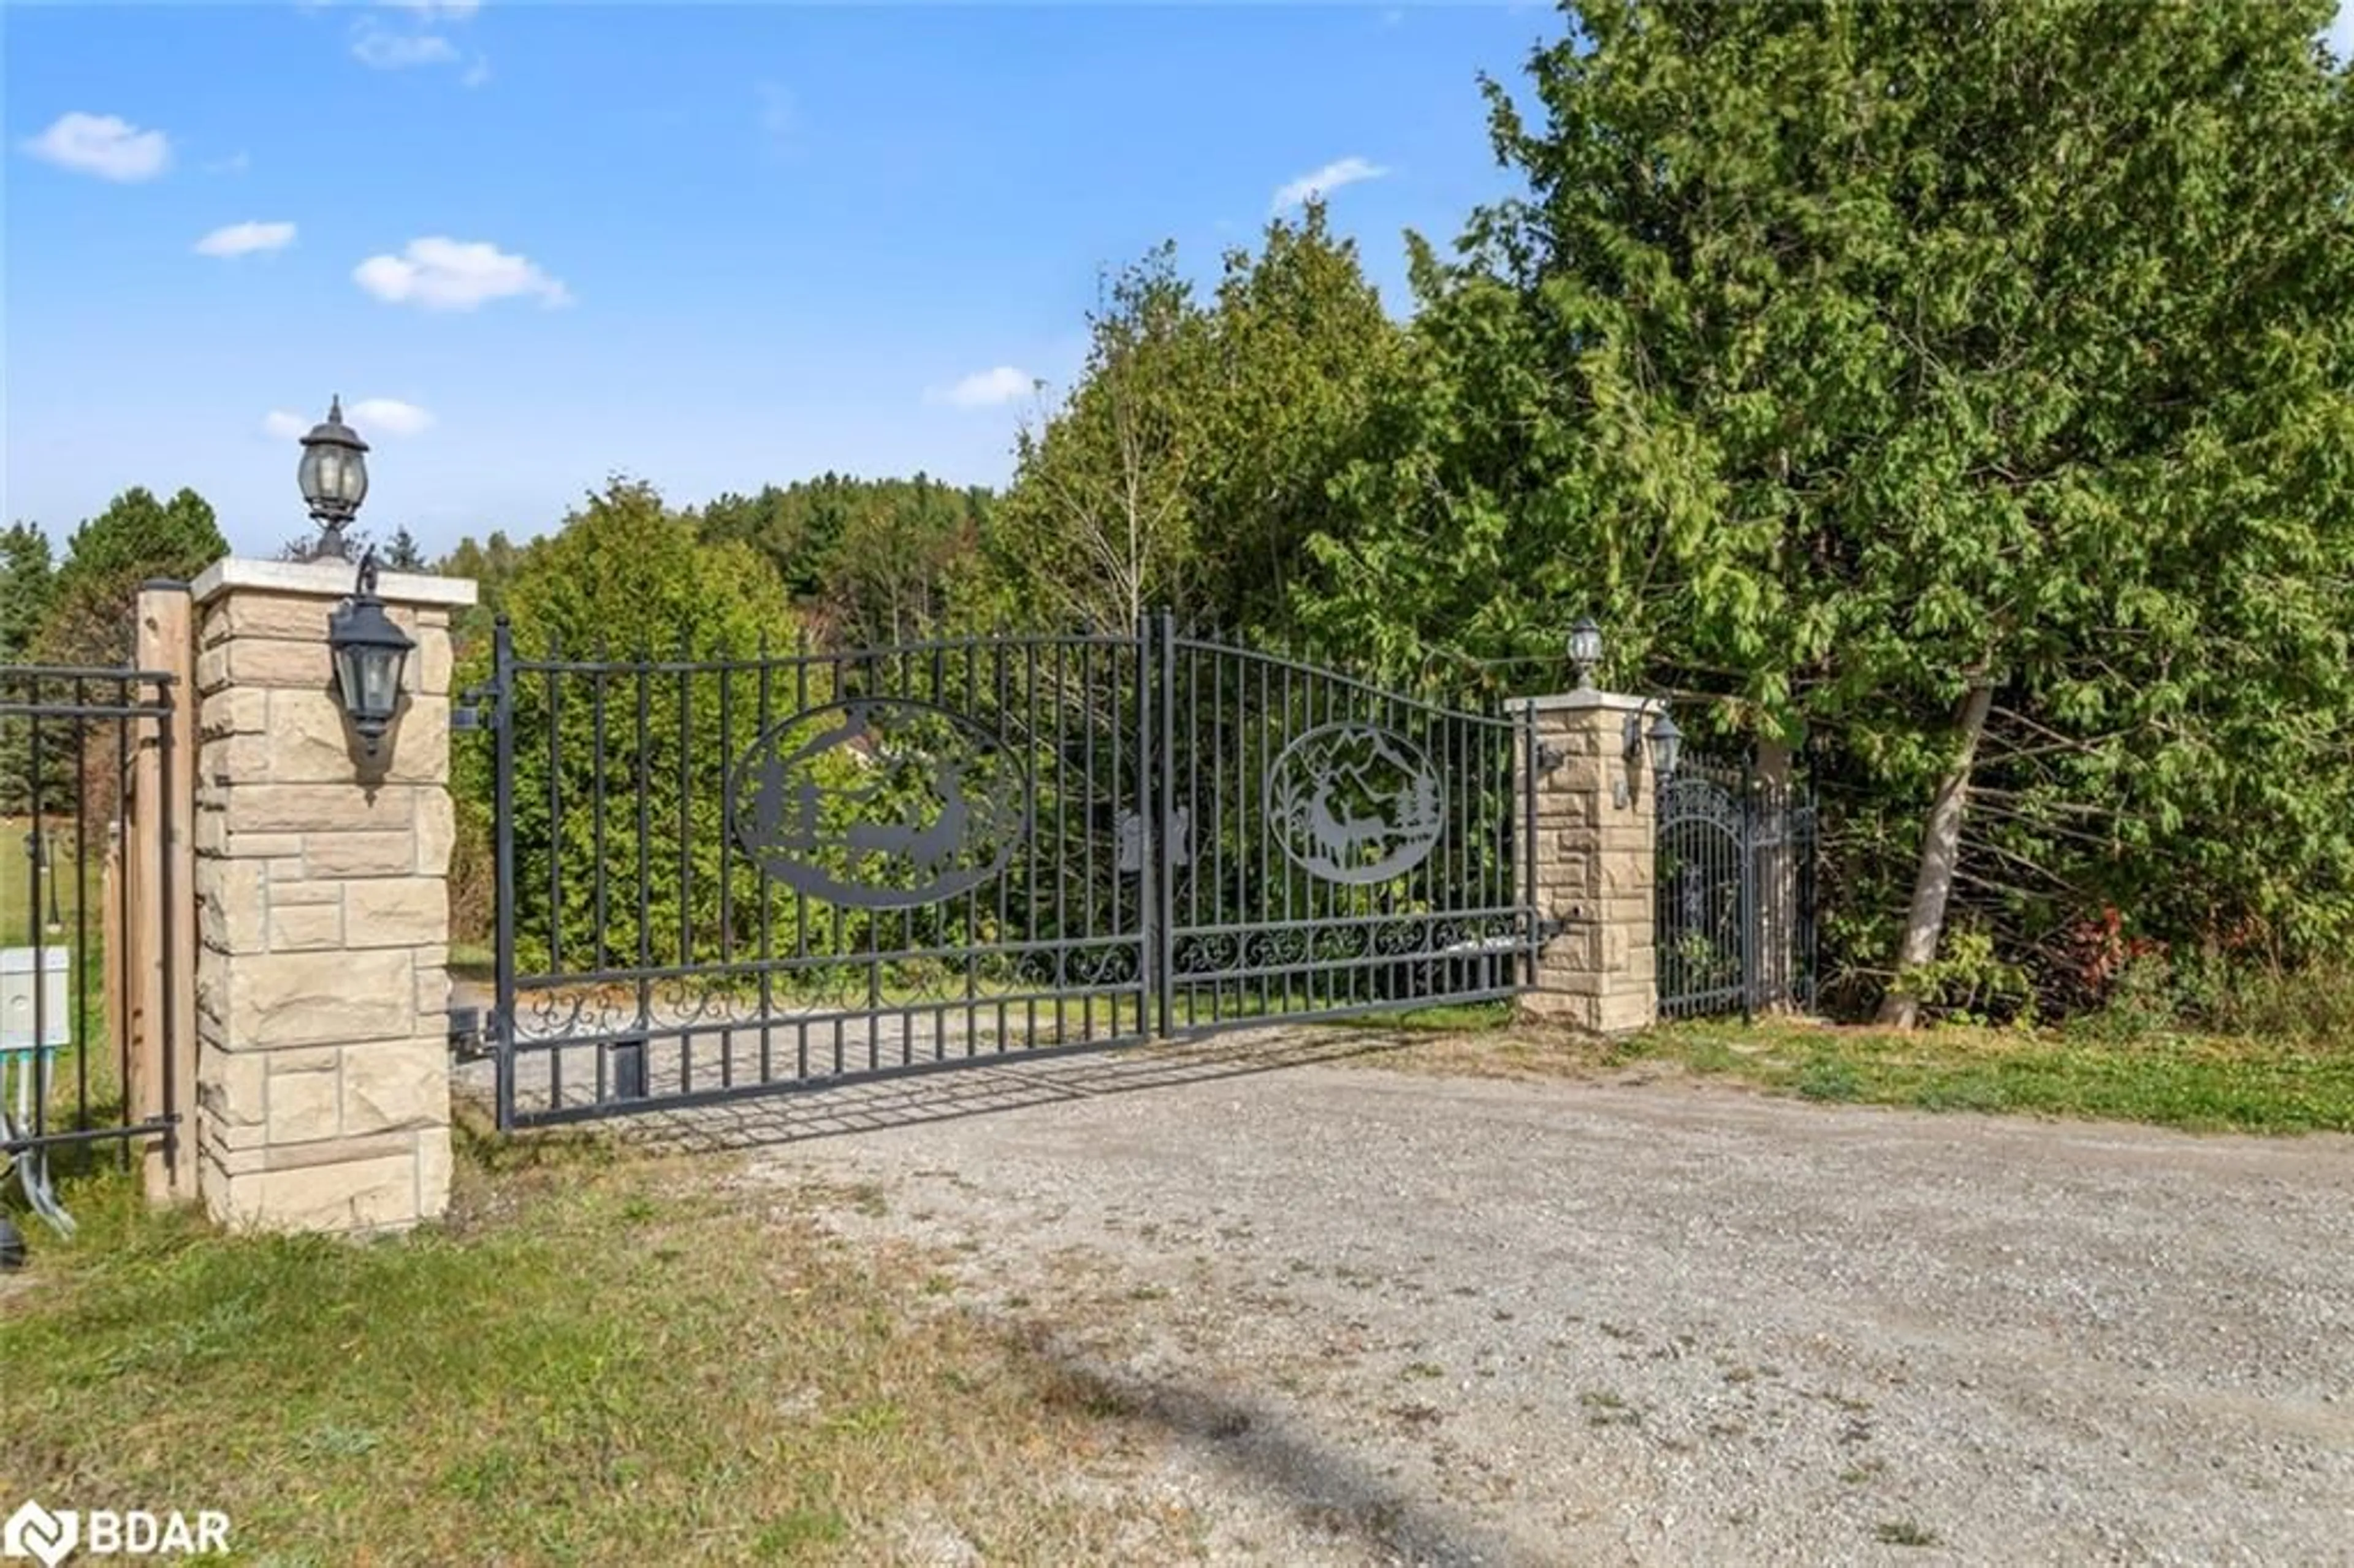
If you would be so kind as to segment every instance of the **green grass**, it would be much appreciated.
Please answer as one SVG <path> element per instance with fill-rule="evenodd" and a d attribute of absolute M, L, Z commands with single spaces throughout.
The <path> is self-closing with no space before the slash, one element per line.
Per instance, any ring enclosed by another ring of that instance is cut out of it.
<path fill-rule="evenodd" d="M 102 956 L 102 838 L 88 843 L 86 871 L 78 875 L 70 820 L 45 819 L 44 827 L 56 835 L 51 850 L 58 859 L 35 896 L 25 842 L 30 819 L 0 816 L 0 948 L 30 948 L 37 934 L 44 949 L 68 951 L 67 1007 L 75 1011 L 70 1044 L 54 1057 L 48 1120 L 51 1131 L 115 1123 L 120 1117 L 122 1088 L 119 1050 L 106 1020 Z M 52 1154 L 52 1170 L 61 1175 L 116 1156 L 103 1145 L 66 1148 Z M 87 1071 L 87 1115 L 81 1097 Z"/>
<path fill-rule="evenodd" d="M 1392 1014 L 1372 1014 L 1369 1018 L 1384 1026 L 1413 1031 L 1448 1033 L 1473 1033 L 1507 1029 L 1512 1022 L 1512 1003 L 1500 1001 L 1438 1004 Z M 1364 1027 L 1367 1018 L 1341 1021 L 1347 1027 Z"/>
<path fill-rule="evenodd" d="M 1027 1339 L 919 1290 L 933 1265 L 910 1249 L 843 1245 L 816 1220 L 828 1191 L 733 1185 L 720 1163 L 627 1160 L 544 1140 L 461 1160 L 459 1203 L 447 1224 L 377 1244 L 217 1234 L 186 1215 L 147 1213 L 122 1181 L 90 1178 L 69 1193 L 84 1232 L 70 1246 L 36 1232 L 34 1266 L 0 1286 L 0 1362 L 8 1368 L 9 1418 L 0 1425 L 0 1493 L 227 1509 L 240 1558 L 289 1563 L 880 1562 L 901 1551 L 909 1528 L 952 1529 L 990 1562 L 1109 1561 L 1131 1545 L 1165 1549 L 1185 1540 L 1190 1522 L 1110 1484 L 1080 1484 L 1144 1440 L 1096 1383 L 1053 1362 Z"/>
<path fill-rule="evenodd" d="M 478 980 L 489 980 L 493 973 L 495 962 L 494 948 L 489 943 L 452 941 L 448 948 L 447 967 L 454 974 Z"/>
<path fill-rule="evenodd" d="M 28 817 L 0 817 L 0 947 L 29 946 L 37 924 L 45 945 L 73 941 L 83 898 L 82 877 L 77 875 L 72 821 L 44 818 L 44 830 L 52 835 L 53 867 L 44 874 L 36 906 L 26 840 L 32 824 Z M 86 846 L 90 936 L 95 947 L 101 913 L 98 906 L 102 885 L 103 835 Z M 58 927 L 50 929 L 53 897 Z"/>
<path fill-rule="evenodd" d="M 2129 1040 L 2105 1039 L 2082 1032 L 1939 1028 L 1911 1033 L 1764 1020 L 1749 1026 L 1732 1020 L 1669 1024 L 1625 1041 L 1596 1043 L 1532 1029 L 1446 1039 L 1380 1055 L 1375 1065 L 1503 1076 L 1575 1075 L 1645 1067 L 1668 1067 L 1816 1101 L 1908 1107 L 1926 1110 L 2038 1115 L 2142 1122 L 2195 1129 L 2269 1132 L 2354 1131 L 2354 1041 L 2333 1044 L 2169 1033 Z"/>

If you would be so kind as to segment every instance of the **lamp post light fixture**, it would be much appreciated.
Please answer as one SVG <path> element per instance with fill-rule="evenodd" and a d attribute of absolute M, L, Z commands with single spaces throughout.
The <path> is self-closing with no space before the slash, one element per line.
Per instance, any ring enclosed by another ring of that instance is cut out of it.
<path fill-rule="evenodd" d="M 1631 803 L 1633 792 L 1631 776 L 1648 750 L 1649 768 L 1657 788 L 1663 789 L 1671 781 L 1680 761 L 1681 733 L 1662 704 L 1647 731 L 1643 724 L 1643 710 L 1628 711 L 1625 715 L 1622 732 L 1622 754 L 1627 771 L 1614 784 L 1614 805 L 1624 810 Z"/>
<path fill-rule="evenodd" d="M 1602 631 L 1590 616 L 1581 616 L 1570 630 L 1568 640 L 1568 654 L 1576 673 L 1576 689 L 1582 691 L 1594 689 L 1593 674 L 1603 657 Z"/>
<path fill-rule="evenodd" d="M 1673 779 L 1680 759 L 1681 738 L 1681 733 L 1663 704 L 1649 732 L 1651 768 L 1659 785 L 1663 788 Z"/>
<path fill-rule="evenodd" d="M 348 550 L 342 531 L 356 514 L 368 489 L 365 455 L 369 446 L 343 421 L 339 395 L 333 398 L 327 418 L 301 439 L 302 452 L 298 468 L 298 482 L 312 518 L 320 524 L 321 535 L 312 548 L 310 559 L 348 559 Z"/>
<path fill-rule="evenodd" d="M 354 594 L 330 613 L 328 640 L 338 694 L 368 757 L 375 758 L 398 706 L 405 662 L 416 643 L 390 620 L 376 591 L 378 569 L 373 547 L 362 556 Z"/>

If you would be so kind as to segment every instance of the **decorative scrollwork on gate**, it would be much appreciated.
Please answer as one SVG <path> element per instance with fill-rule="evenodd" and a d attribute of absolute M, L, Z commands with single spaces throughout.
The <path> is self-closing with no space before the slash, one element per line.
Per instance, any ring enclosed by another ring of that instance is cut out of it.
<path fill-rule="evenodd" d="M 1741 803 L 1733 791 L 1707 778 L 1682 777 L 1672 779 L 1661 791 L 1657 827 L 1662 832 L 1687 823 L 1704 824 L 1738 839 L 1744 832 L 1744 818 Z"/>
<path fill-rule="evenodd" d="M 1172 978 L 1219 973 L 1237 966 L 1242 962 L 1242 937 L 1232 932 L 1178 937 L 1172 946 Z"/>
<path fill-rule="evenodd" d="M 798 892 L 856 908 L 896 908 L 938 903 L 984 884 L 1005 870 L 1022 842 L 1029 801 L 1029 783 L 1018 758 L 979 723 L 936 705 L 897 698 L 856 697 L 795 714 L 761 733 L 731 767 L 727 787 L 730 830 L 737 845 L 769 876 Z"/>
<path fill-rule="evenodd" d="M 1105 945 L 1076 947 L 1058 955 L 1054 974 L 1055 983 L 1061 988 L 1105 988 L 1135 983 L 1139 976 L 1140 954 L 1136 943 L 1121 942 Z"/>
<path fill-rule="evenodd" d="M 1445 804 L 1440 778 L 1419 746 L 1394 733 L 1359 722 L 1323 725 L 1299 736 L 1276 758 L 1264 780 L 1269 829 L 1286 857 L 1315 877 L 1336 883 L 1367 885 L 1387 881 L 1412 870 L 1429 855 L 1444 832 Z"/>

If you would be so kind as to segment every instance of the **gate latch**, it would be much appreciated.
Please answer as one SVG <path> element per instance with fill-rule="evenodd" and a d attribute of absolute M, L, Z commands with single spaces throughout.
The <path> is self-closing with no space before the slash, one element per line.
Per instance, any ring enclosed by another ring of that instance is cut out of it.
<path fill-rule="evenodd" d="M 1117 821 L 1116 869 L 1122 873 L 1135 873 L 1142 870 L 1146 839 L 1143 820 L 1133 810 L 1122 810 Z M 1190 810 L 1185 805 L 1176 805 L 1171 810 L 1164 863 L 1174 866 L 1190 866 L 1192 860 L 1190 842 Z"/>
<path fill-rule="evenodd" d="M 461 694 L 461 702 L 453 705 L 449 716 L 452 731 L 476 731 L 493 728 L 496 710 L 495 702 L 498 693 L 495 685 L 479 685 L 468 689 Z"/>
<path fill-rule="evenodd" d="M 447 1009 L 448 1025 L 448 1043 L 452 1054 L 461 1061 L 478 1060 L 489 1054 L 488 1036 L 484 1025 L 482 1010 L 475 1006 L 453 1006 Z"/>

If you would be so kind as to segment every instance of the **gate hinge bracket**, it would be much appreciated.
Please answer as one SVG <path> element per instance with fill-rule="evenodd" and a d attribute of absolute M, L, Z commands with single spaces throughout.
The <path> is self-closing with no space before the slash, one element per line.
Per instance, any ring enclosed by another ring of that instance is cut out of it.
<path fill-rule="evenodd" d="M 1565 748 L 1550 742 L 1538 742 L 1535 755 L 1536 766 L 1538 772 L 1551 772 L 1568 761 L 1569 754 Z"/>
<path fill-rule="evenodd" d="M 1537 945 L 1542 947 L 1564 934 L 1568 928 L 1566 923 L 1559 919 L 1551 917 L 1541 917 L 1536 921 L 1534 930 Z"/>
<path fill-rule="evenodd" d="M 495 728 L 497 720 L 499 690 L 494 683 L 471 687 L 461 694 L 460 702 L 452 705 L 450 716 L 451 728 L 459 731 L 477 731 Z"/>

